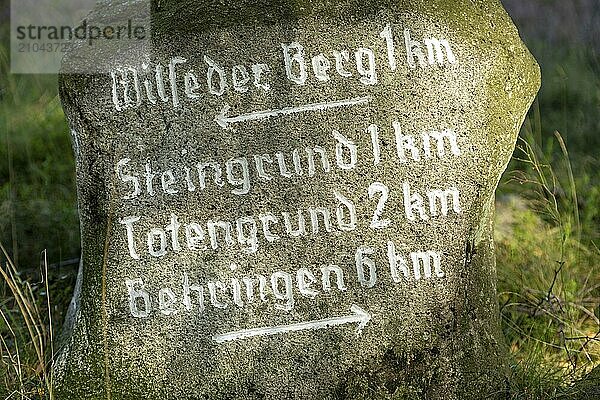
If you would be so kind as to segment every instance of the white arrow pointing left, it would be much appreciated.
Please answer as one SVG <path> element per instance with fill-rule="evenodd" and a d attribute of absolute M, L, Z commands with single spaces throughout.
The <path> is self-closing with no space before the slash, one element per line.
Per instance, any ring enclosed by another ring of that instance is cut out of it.
<path fill-rule="evenodd" d="M 224 129 L 228 129 L 231 124 L 274 117 L 284 115 L 314 111 L 320 111 L 335 108 L 366 104 L 372 100 L 370 96 L 359 97 L 341 100 L 308 104 L 297 106 L 285 107 L 281 109 L 273 109 L 254 112 L 248 114 L 244 114 L 236 116 L 227 116 L 230 106 L 226 103 L 221 111 L 214 119 L 216 123 Z"/>
<path fill-rule="evenodd" d="M 372 315 L 357 305 L 351 306 L 352 315 L 316 320 L 287 325 L 282 325 L 270 327 L 264 327 L 241 330 L 213 336 L 212 339 L 218 343 L 220 343 L 258 336 L 266 336 L 279 334 L 298 331 L 322 329 L 345 324 L 358 323 L 357 329 L 357 333 L 360 333 L 371 319 Z"/>

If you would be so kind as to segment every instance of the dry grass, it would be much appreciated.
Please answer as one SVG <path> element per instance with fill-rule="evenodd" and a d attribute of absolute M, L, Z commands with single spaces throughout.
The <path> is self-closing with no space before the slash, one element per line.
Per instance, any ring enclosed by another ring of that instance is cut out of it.
<path fill-rule="evenodd" d="M 513 172 L 513 181 L 520 186 L 520 197 L 513 195 L 498 204 L 498 227 L 496 234 L 500 299 L 504 332 L 508 340 L 514 360 L 514 398 L 575 398 L 570 386 L 600 364 L 600 251 L 582 228 L 580 211 L 586 211 L 580 204 L 574 175 L 565 142 L 559 132 L 554 134 L 563 155 L 559 160 L 551 161 L 526 131 L 527 140 L 520 140 L 517 152 L 521 168 Z"/>
<path fill-rule="evenodd" d="M 6 399 L 23 399 L 52 398 L 52 381 L 50 369 L 54 350 L 53 326 L 51 312 L 48 279 L 48 267 L 45 251 L 43 257 L 41 276 L 43 280 L 35 288 L 28 282 L 22 280 L 16 267 L 13 263 L 4 247 L 0 244 L 2 254 L 6 261 L 0 268 L 0 275 L 2 279 L 3 300 L 0 306 L 0 371 L 2 372 L 4 389 L 0 388 L 0 394 Z"/>

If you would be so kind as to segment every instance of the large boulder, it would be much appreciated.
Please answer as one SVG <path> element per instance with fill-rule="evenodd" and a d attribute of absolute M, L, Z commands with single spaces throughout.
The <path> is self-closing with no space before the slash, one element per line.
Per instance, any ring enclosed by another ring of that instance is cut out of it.
<path fill-rule="evenodd" d="M 496 299 L 494 247 L 492 238 L 495 189 L 512 153 L 521 123 L 539 87 L 539 69 L 498 0 L 348 1 L 155 1 L 151 4 L 152 40 L 147 50 L 102 51 L 97 58 L 107 70 L 84 73 L 64 72 L 60 78 L 61 98 L 73 132 L 82 234 L 82 265 L 62 348 L 54 367 L 57 399 L 368 399 L 383 398 L 472 399 L 501 397 L 507 385 L 507 367 Z M 64 64 L 90 62 L 90 48 L 67 59 Z M 111 3 L 99 13 L 110 17 Z"/>

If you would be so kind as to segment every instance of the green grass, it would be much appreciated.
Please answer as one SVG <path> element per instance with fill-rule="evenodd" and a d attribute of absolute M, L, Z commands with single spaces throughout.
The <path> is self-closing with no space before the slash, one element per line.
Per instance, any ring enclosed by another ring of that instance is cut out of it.
<path fill-rule="evenodd" d="M 43 76 L 12 75 L 8 73 L 8 56 L 6 48 L 0 47 L 0 210 L 0 239 L 8 249 L 16 263 L 24 268 L 38 268 L 40 264 L 40 253 L 46 249 L 52 263 L 79 256 L 79 232 L 76 208 L 74 165 L 67 125 L 58 99 L 56 76 L 47 75 Z"/>
<path fill-rule="evenodd" d="M 560 394 L 567 396 L 569 385 L 582 377 L 600 363 L 600 326 L 598 308 L 600 301 L 600 251 L 592 244 L 586 246 L 572 229 L 574 217 L 570 218 L 561 211 L 558 199 L 527 199 L 516 196 L 511 196 L 498 203 L 496 237 L 499 299 L 504 333 L 511 350 L 513 361 L 515 398 L 555 398 Z M 542 205 L 544 211 L 533 211 Z M 530 184 L 539 189 L 539 182 Z"/>
<path fill-rule="evenodd" d="M 600 72 L 598 55 L 586 49 L 555 47 L 534 43 L 529 45 L 542 65 L 543 87 L 522 131 L 519 147 L 499 190 L 496 236 L 499 298 L 503 327 L 512 356 L 511 396 L 515 399 L 579 398 L 571 384 L 600 363 L 599 323 L 600 311 L 600 253 L 598 246 L 600 235 L 600 118 Z M 6 47 L 0 48 L 0 240 L 7 248 L 6 254 L 0 256 L 0 266 L 4 272 L 0 285 L 0 398 L 49 398 L 48 366 L 51 360 L 51 338 L 56 336 L 66 309 L 74 280 L 75 268 L 50 268 L 47 275 L 42 255 L 45 249 L 50 264 L 77 257 L 79 252 L 79 232 L 76 209 L 73 159 L 68 129 L 56 94 L 56 76 L 17 76 L 9 74 Z"/>
<path fill-rule="evenodd" d="M 543 76 L 542 89 L 524 125 L 514 157 L 499 190 L 496 231 L 498 287 L 504 332 L 513 357 L 513 397 L 518 399 L 581 398 L 587 392 L 572 384 L 600 364 L 600 219 L 600 119 L 600 56 L 588 49 L 572 47 L 551 47 L 542 43 L 531 43 L 530 47 L 540 62 Z M 600 389 L 599 373 L 595 372 L 594 385 Z"/>
<path fill-rule="evenodd" d="M 71 294 L 74 281 L 73 268 L 50 268 L 50 274 L 46 273 L 46 258 L 54 263 L 79 256 L 79 231 L 76 206 L 74 163 L 67 126 L 57 93 L 56 75 L 9 75 L 8 49 L 0 44 L 0 244 L 5 245 L 8 251 L 0 251 L 0 344 L 0 399 L 45 398 L 48 394 L 48 372 L 52 351 L 52 338 L 57 334 Z M 52 313 L 49 312 L 48 293 L 52 294 Z M 51 315 L 57 320 L 58 324 L 51 324 Z M 11 263 L 11 258 L 19 267 Z"/>

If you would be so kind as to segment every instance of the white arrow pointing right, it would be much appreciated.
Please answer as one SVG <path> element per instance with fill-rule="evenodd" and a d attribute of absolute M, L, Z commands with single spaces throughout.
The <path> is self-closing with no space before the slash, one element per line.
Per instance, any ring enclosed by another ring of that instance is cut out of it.
<path fill-rule="evenodd" d="M 258 336 L 266 336 L 297 331 L 322 329 L 352 323 L 358 323 L 357 330 L 358 335 L 372 318 L 372 315 L 357 305 L 351 306 L 352 315 L 316 320 L 287 325 L 282 325 L 270 327 L 255 328 L 231 332 L 218 335 L 214 335 L 212 339 L 218 343 L 220 343 Z"/>

